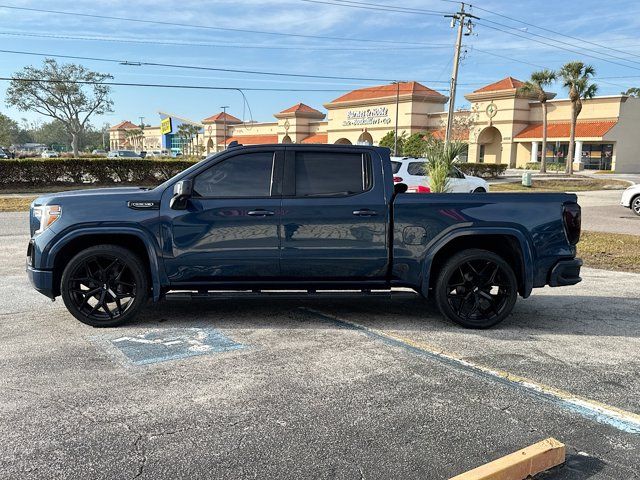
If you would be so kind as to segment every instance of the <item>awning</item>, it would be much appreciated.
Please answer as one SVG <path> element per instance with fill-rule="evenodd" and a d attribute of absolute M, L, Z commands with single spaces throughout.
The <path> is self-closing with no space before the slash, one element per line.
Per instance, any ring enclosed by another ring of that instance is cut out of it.
<path fill-rule="evenodd" d="M 578 122 L 576 126 L 576 130 L 575 134 L 576 138 L 601 138 L 617 124 L 617 119 L 610 121 L 590 121 Z M 547 139 L 568 139 L 570 135 L 570 122 L 549 122 L 547 129 Z M 543 132 L 542 123 L 530 125 L 514 137 L 517 140 L 525 139 L 536 140 L 541 140 Z"/>

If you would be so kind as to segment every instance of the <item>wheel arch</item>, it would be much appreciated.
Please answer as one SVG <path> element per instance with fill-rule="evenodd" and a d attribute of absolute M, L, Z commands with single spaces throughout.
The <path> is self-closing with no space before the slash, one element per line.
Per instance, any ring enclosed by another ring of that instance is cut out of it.
<path fill-rule="evenodd" d="M 135 228 L 120 227 L 114 228 L 98 227 L 73 231 L 66 234 L 46 252 L 46 268 L 53 270 L 53 277 L 54 295 L 59 295 L 60 282 L 65 264 L 74 256 L 81 251 L 92 246 L 103 244 L 117 245 L 127 249 L 137 254 L 144 264 L 152 288 L 153 298 L 156 302 L 160 297 L 163 281 L 156 243 L 148 234 Z"/>
<path fill-rule="evenodd" d="M 518 292 L 524 299 L 530 295 L 533 288 L 533 254 L 529 242 L 523 233 L 516 229 L 508 228 L 487 228 L 485 229 L 467 229 L 460 231 L 454 231 L 440 239 L 429 249 L 423 260 L 423 280 L 421 288 L 422 294 L 426 297 L 433 286 L 444 263 L 453 254 L 466 249 L 482 249 L 490 251 L 505 259 L 512 267 L 518 281 Z"/>

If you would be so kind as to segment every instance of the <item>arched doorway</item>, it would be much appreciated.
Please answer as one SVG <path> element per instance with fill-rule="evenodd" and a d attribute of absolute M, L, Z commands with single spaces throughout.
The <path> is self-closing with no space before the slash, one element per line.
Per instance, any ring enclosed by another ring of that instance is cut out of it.
<path fill-rule="evenodd" d="M 213 148 L 214 146 L 214 144 L 212 138 L 209 138 L 209 139 L 206 146 L 207 154 L 209 154 Z"/>
<path fill-rule="evenodd" d="M 358 139 L 357 144 L 360 145 L 366 145 L 370 146 L 373 145 L 373 139 L 370 133 L 366 131 L 362 133 Z"/>
<path fill-rule="evenodd" d="M 481 163 L 501 163 L 502 141 L 502 136 L 500 132 L 497 128 L 491 126 L 483 129 L 478 138 L 478 161 Z"/>
<path fill-rule="evenodd" d="M 282 144 L 289 144 L 293 143 L 291 137 L 289 135 L 285 135 L 282 140 Z"/>
<path fill-rule="evenodd" d="M 352 145 L 352 142 L 349 140 L 345 138 L 340 138 L 334 143 L 337 144 L 348 145 Z"/>

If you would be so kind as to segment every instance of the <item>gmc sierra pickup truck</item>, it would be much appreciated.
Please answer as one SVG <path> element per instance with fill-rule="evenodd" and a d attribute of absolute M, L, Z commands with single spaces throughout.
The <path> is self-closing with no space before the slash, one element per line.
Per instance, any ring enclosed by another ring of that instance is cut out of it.
<path fill-rule="evenodd" d="M 144 306 L 150 296 L 156 302 L 172 290 L 208 292 L 227 290 L 254 292 L 273 290 L 318 292 L 322 290 L 390 290 L 395 287 L 407 287 L 434 300 L 444 316 L 465 327 L 487 328 L 503 320 L 511 311 L 518 295 L 527 298 L 535 287 L 572 285 L 580 281 L 581 260 L 575 258 L 580 232 L 580 209 L 575 195 L 550 193 L 408 194 L 404 184 L 394 185 L 389 149 L 365 146 L 289 145 L 236 146 L 203 160 L 153 189 L 123 188 L 84 190 L 43 195 L 33 202 L 30 213 L 31 238 L 28 246 L 27 273 L 35 289 L 53 299 L 61 295 L 69 312 L 83 323 L 98 327 L 115 326 L 132 319 Z"/>

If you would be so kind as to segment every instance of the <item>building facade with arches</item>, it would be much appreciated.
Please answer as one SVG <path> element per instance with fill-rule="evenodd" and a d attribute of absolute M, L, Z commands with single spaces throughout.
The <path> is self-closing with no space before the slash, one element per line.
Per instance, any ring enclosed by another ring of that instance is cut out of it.
<path fill-rule="evenodd" d="M 245 145 L 271 143 L 319 143 L 377 145 L 385 135 L 394 130 L 397 122 L 399 135 L 423 132 L 442 138 L 447 118 L 446 107 L 449 98 L 418 82 L 402 82 L 353 90 L 324 104 L 326 113 L 303 103 L 298 103 L 275 114 L 275 122 L 245 122 L 227 112 L 220 112 L 197 122 L 162 112 L 160 126 L 144 128 L 144 138 L 133 143 L 127 129 L 140 128 L 126 120 L 111 129 L 110 147 L 143 149 L 162 148 L 181 150 L 185 141 L 178 136 L 179 125 L 186 123 L 198 126 L 198 131 L 190 141 L 189 151 L 208 154 L 223 150 L 229 142 L 236 141 Z M 542 123 L 541 105 L 536 98 L 521 92 L 522 82 L 512 77 L 507 77 L 464 95 L 470 107 L 454 112 L 453 138 L 469 143 L 468 161 L 506 164 L 512 167 L 525 167 L 527 163 L 540 161 L 543 153 L 541 149 Z M 640 126 L 640 99 L 623 95 L 598 97 L 585 101 L 576 129 L 575 169 L 611 170 L 624 173 L 640 173 L 640 137 L 637 133 Z M 548 136 L 546 158 L 548 162 L 565 162 L 569 137 L 571 106 L 569 99 L 558 99 L 550 92 L 548 103 Z"/>

